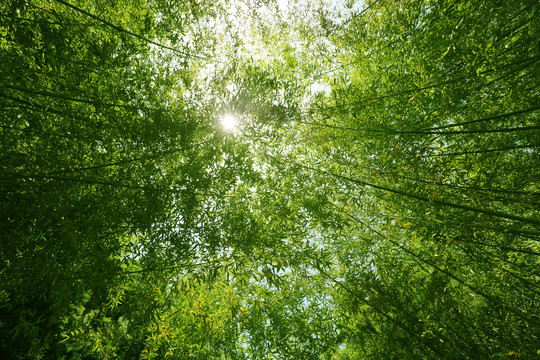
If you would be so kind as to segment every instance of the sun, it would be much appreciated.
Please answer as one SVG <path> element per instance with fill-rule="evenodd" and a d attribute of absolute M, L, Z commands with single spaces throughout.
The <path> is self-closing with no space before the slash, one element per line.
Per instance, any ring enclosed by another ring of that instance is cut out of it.
<path fill-rule="evenodd" d="M 223 128 L 227 131 L 233 131 L 236 129 L 237 125 L 237 118 L 229 114 L 228 114 L 221 116 L 221 123 Z"/>

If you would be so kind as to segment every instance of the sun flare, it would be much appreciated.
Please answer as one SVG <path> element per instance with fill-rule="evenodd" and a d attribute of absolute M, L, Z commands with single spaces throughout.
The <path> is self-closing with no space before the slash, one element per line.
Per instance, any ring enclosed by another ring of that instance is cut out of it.
<path fill-rule="evenodd" d="M 229 114 L 228 114 L 221 117 L 221 123 L 223 128 L 228 131 L 233 131 L 236 129 L 237 125 L 237 119 L 233 116 Z"/>

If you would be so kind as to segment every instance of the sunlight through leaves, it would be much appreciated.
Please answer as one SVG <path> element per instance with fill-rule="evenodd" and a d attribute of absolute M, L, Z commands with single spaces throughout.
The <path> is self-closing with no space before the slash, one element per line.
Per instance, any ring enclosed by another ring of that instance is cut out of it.
<path fill-rule="evenodd" d="M 236 117 L 230 114 L 226 114 L 221 117 L 220 121 L 222 126 L 224 130 L 231 132 L 233 132 L 237 130 L 238 125 L 238 121 Z"/>

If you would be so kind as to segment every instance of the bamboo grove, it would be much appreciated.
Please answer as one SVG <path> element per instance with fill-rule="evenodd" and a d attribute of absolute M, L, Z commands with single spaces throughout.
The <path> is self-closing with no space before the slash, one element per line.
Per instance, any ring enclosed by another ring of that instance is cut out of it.
<path fill-rule="evenodd" d="M 540 77 L 540 9 L 535 1 L 456 0 L 291 1 L 45 0 L 9 0 L 0 6 L 0 355 L 9 359 L 540 359 Z M 227 133 L 218 122 L 225 113 L 238 118 L 238 128 Z"/>

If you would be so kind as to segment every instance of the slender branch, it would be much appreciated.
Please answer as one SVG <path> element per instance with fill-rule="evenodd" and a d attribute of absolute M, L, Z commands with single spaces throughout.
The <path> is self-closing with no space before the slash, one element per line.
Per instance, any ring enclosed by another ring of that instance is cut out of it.
<path fill-rule="evenodd" d="M 420 156 L 426 158 L 431 157 L 454 156 L 464 155 L 471 154 L 480 154 L 492 152 L 504 151 L 509 150 L 526 149 L 530 148 L 535 149 L 540 147 L 540 144 L 533 144 L 529 145 L 525 145 L 511 146 L 507 147 L 486 149 L 482 150 L 468 151 L 448 153 L 433 154 L 425 155 Z"/>
<path fill-rule="evenodd" d="M 489 121 L 497 119 L 509 117 L 525 113 L 532 112 L 536 111 L 536 110 L 540 109 L 540 106 L 533 106 L 533 107 L 521 110 L 511 112 L 484 118 L 458 123 L 442 126 L 430 128 L 429 131 L 439 130 L 453 127 L 465 125 L 475 123 Z"/>
<path fill-rule="evenodd" d="M 294 163 L 303 168 L 320 173 L 324 175 L 330 176 L 348 181 L 362 186 L 366 186 L 411 198 L 424 202 L 460 209 L 483 214 L 491 216 L 514 220 L 537 225 L 540 225 L 540 219 L 528 218 L 492 210 L 482 209 L 466 205 L 452 203 L 450 202 L 434 199 L 430 199 L 419 195 L 371 183 L 351 178 L 346 176 L 328 172 L 317 169 L 302 164 Z"/>
<path fill-rule="evenodd" d="M 137 34 L 114 24 L 84 10 L 66 1 L 62 0 L 54 0 L 82 14 L 106 25 L 110 27 L 119 32 L 124 33 L 143 41 L 154 45 L 164 49 L 170 50 L 176 53 L 186 57 L 190 56 L 196 58 L 208 61 L 217 62 L 206 57 L 198 55 L 193 54 L 189 54 L 185 52 L 180 51 L 176 49 L 151 40 L 143 36 Z"/>
<path fill-rule="evenodd" d="M 81 103 L 90 104 L 95 106 L 99 106 L 116 107 L 125 108 L 133 110 L 140 110 L 140 108 L 129 105 L 125 105 L 112 103 L 107 103 L 91 100 L 82 99 L 69 96 L 62 94 L 55 93 L 44 91 L 34 90 L 13 85 L 3 84 L 2 83 L 2 87 L 14 90 L 31 94 L 39 95 L 47 97 L 76 102 Z"/>
<path fill-rule="evenodd" d="M 384 174 L 392 175 L 397 176 L 403 179 L 420 182 L 427 184 L 453 188 L 459 189 L 480 191 L 487 192 L 499 193 L 520 195 L 535 196 L 539 196 L 540 192 L 513 191 L 512 190 L 491 188 L 484 188 L 469 186 L 456 185 L 438 182 L 415 178 L 402 175 L 399 174 L 384 172 Z"/>

